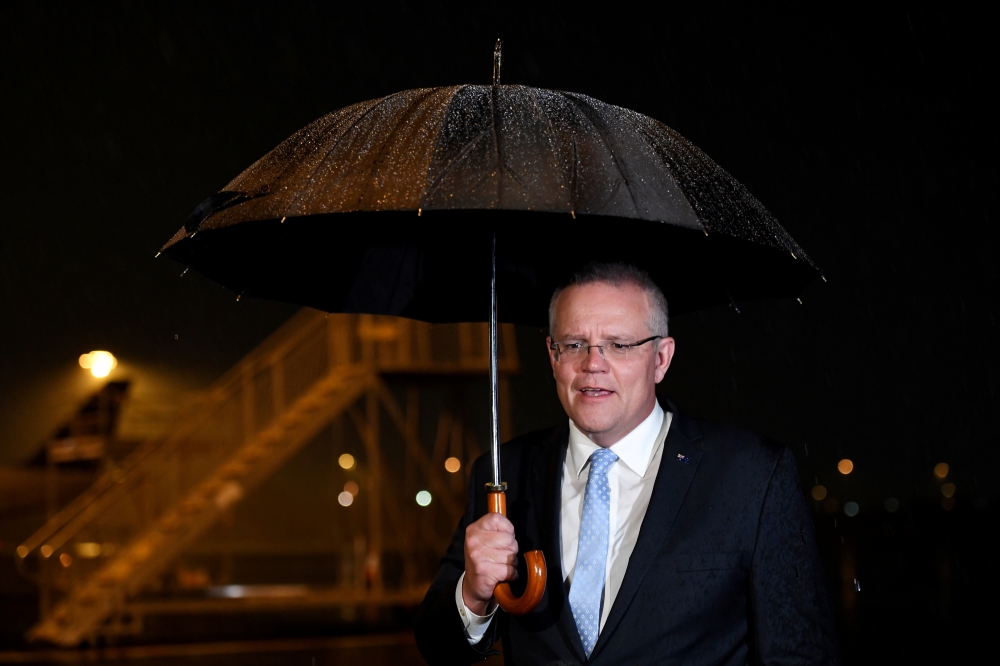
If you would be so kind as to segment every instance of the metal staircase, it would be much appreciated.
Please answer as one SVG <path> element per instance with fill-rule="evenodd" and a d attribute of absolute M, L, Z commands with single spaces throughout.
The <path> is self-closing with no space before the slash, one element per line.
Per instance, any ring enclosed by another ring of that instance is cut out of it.
<path fill-rule="evenodd" d="M 29 638 L 70 646 L 95 638 L 153 578 L 161 574 L 192 542 L 340 414 L 350 414 L 365 441 L 370 471 L 369 547 L 377 562 L 381 540 L 382 493 L 377 430 L 377 410 L 381 407 L 402 434 L 407 451 L 433 484 L 442 484 L 418 438 L 412 416 L 398 405 L 381 378 L 386 374 L 478 373 L 487 371 L 487 331 L 483 324 L 461 324 L 436 327 L 408 320 L 362 315 L 329 315 L 304 309 L 210 388 L 199 406 L 181 420 L 168 436 L 143 443 L 116 468 L 101 476 L 92 487 L 51 519 L 17 550 L 23 570 L 36 572 L 42 587 L 41 619 L 29 632 Z M 501 333 L 501 371 L 515 371 L 518 364 L 513 327 L 503 326 Z M 451 511 L 460 510 L 443 486 L 434 492 Z M 381 579 L 376 575 L 371 594 L 381 593 Z M 359 400 L 366 405 L 366 414 L 356 407 Z"/>

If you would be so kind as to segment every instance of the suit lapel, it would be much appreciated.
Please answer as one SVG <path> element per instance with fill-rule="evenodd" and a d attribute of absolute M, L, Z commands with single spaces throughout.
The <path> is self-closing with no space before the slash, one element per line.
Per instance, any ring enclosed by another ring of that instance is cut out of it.
<path fill-rule="evenodd" d="M 674 414 L 665 442 L 661 461 L 646 513 L 620 589 L 591 657 L 596 658 L 613 635 L 656 557 L 665 543 L 690 485 L 696 473 L 704 451 L 698 440 L 702 437 L 696 425 L 668 401 L 667 408 Z M 686 458 L 686 463 L 679 456 Z"/>
<path fill-rule="evenodd" d="M 564 584 L 565 574 L 562 570 L 561 555 L 561 489 L 563 468 L 568 442 L 569 432 L 567 425 L 556 431 L 545 447 L 543 464 L 535 467 L 532 487 L 536 490 L 536 501 L 542 512 L 538 517 L 539 541 L 545 555 L 548 574 L 546 595 L 547 609 L 555 618 L 557 628 L 563 639 L 581 662 L 587 659 L 569 606 Z"/>

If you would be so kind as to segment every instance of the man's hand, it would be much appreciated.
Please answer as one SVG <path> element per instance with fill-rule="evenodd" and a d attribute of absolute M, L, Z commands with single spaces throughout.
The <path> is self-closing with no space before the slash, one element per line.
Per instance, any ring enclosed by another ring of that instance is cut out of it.
<path fill-rule="evenodd" d="M 517 576 L 516 559 L 518 548 L 512 523 L 503 515 L 495 513 L 489 513 L 467 527 L 464 547 L 465 559 L 465 575 L 462 593 L 464 602 L 467 608 L 477 615 L 486 616 L 495 586 L 501 582 L 514 580 Z"/>

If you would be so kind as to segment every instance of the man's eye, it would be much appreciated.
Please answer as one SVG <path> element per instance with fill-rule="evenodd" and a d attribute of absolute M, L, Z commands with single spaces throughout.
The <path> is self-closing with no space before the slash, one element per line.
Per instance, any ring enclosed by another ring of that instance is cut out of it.
<path fill-rule="evenodd" d="M 622 343 L 613 342 L 608 344 L 612 349 L 619 350 L 623 350 L 629 347 L 630 345 Z"/>
<path fill-rule="evenodd" d="M 578 343 L 567 343 L 564 345 L 567 351 L 573 351 L 578 350 L 582 347 L 582 343 L 576 342 Z"/>

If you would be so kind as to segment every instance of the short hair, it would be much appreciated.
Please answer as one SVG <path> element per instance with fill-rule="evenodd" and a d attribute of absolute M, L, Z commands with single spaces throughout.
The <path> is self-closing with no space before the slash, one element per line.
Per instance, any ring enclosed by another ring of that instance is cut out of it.
<path fill-rule="evenodd" d="M 555 329 L 555 305 L 558 297 L 567 287 L 599 283 L 605 284 L 618 288 L 633 286 L 640 288 L 646 295 L 651 308 L 649 324 L 650 331 L 655 334 L 665 336 L 669 335 L 669 324 L 668 303 L 662 291 L 647 272 L 633 265 L 616 262 L 591 262 L 575 273 L 565 282 L 556 288 L 550 300 L 549 309 L 549 334 Z"/>

